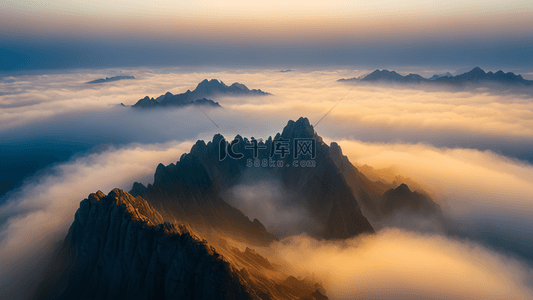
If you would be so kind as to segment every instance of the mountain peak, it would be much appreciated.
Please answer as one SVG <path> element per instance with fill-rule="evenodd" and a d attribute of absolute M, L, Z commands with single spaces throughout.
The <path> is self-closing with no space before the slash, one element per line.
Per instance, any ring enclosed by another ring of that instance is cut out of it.
<path fill-rule="evenodd" d="M 474 68 L 469 72 L 467 73 L 474 74 L 479 74 L 483 75 L 487 73 L 482 69 L 480 67 L 476 67 Z"/>
<path fill-rule="evenodd" d="M 286 139 L 301 138 L 312 138 L 315 134 L 313 126 L 310 124 L 309 120 L 305 117 L 300 117 L 297 121 L 289 120 L 287 124 L 284 128 L 282 132 L 281 136 Z"/>
<path fill-rule="evenodd" d="M 209 80 L 205 79 L 203 81 L 198 84 L 195 90 L 195 92 L 210 92 L 213 90 L 219 90 L 223 91 L 228 87 L 223 82 L 216 79 L 212 79 L 208 81 Z"/>
<path fill-rule="evenodd" d="M 249 89 L 243 84 L 236 82 L 234 83 L 229 87 L 236 89 L 244 91 L 249 91 Z"/>
<path fill-rule="evenodd" d="M 403 183 L 395 189 L 398 193 L 404 194 L 411 193 L 411 192 L 408 186 L 404 183 Z"/>

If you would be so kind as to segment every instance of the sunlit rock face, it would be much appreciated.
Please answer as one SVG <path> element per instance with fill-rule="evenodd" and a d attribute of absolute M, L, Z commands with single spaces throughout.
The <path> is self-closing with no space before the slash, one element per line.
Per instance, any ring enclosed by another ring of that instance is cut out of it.
<path fill-rule="evenodd" d="M 307 299 L 326 299 L 323 288 L 318 284 L 308 280 L 284 281 L 280 278 L 288 278 L 274 265 L 251 249 L 242 252 L 222 242 L 216 243 L 218 250 L 205 240 L 201 240 L 185 226 L 162 222 L 161 216 L 145 200 L 118 189 L 113 189 L 107 196 L 99 191 L 81 202 L 74 221 L 65 240 L 64 244 L 35 295 L 36 299 L 291 299 L 303 297 Z M 297 284 L 299 288 L 291 291 L 291 286 Z M 267 276 L 274 274 L 274 280 Z"/>
<path fill-rule="evenodd" d="M 229 298 L 242 299 L 253 299 L 252 295 L 246 291 L 246 283 L 241 280 L 235 270 L 208 246 L 190 235 L 186 228 L 173 226 L 168 223 L 160 224 L 163 218 L 141 197 L 134 198 L 128 193 L 115 189 L 106 196 L 100 191 L 81 202 L 79 210 L 66 238 L 63 251 L 76 263 L 70 266 L 63 261 L 66 270 L 59 279 L 68 281 L 60 283 L 67 286 L 61 291 L 43 288 L 52 298 L 67 299 L 225 299 Z"/>

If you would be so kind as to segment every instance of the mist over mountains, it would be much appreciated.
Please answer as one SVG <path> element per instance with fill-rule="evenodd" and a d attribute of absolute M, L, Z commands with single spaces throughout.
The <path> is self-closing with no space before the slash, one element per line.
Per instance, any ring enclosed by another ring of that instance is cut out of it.
<path fill-rule="evenodd" d="M 352 87 L 334 82 L 340 77 L 348 77 L 353 71 L 280 72 L 276 69 L 258 72 L 214 73 L 131 72 L 138 80 L 87 86 L 87 81 L 116 71 L 7 78 L 0 129 L 6 142 L 2 144 L 5 165 L 9 167 L 46 153 L 22 149 L 44 149 L 57 158 L 61 150 L 79 151 L 74 144 L 91 148 L 106 142 L 89 153 L 82 151 L 24 182 L 20 188 L 5 196 L 6 203 L 1 205 L 0 264 L 0 284 L 3 295 L 27 295 L 43 262 L 50 261 L 45 254 L 67 235 L 80 200 L 99 190 L 106 192 L 118 187 L 142 198 L 171 225 L 187 224 L 190 234 L 207 241 L 223 256 L 245 261 L 260 273 L 270 270 L 258 255 L 285 270 L 275 284 L 308 287 L 301 295 L 316 294 L 315 283 L 321 284 L 330 299 L 372 298 L 395 299 L 407 295 L 432 298 L 437 293 L 445 299 L 470 298 L 493 298 L 497 295 L 512 295 L 518 300 L 531 293 L 524 290 L 531 259 L 529 196 L 533 187 L 531 165 L 514 157 L 529 157 L 528 95 L 486 93 L 486 89 L 449 92 L 408 88 L 398 89 L 375 85 L 357 85 L 320 125 L 319 131 L 327 147 L 317 146 L 326 156 L 316 153 L 315 167 L 307 167 L 308 156 L 300 173 L 294 171 L 292 154 L 282 160 L 277 154 L 275 166 L 255 167 L 252 136 L 271 137 L 273 146 L 277 132 L 294 114 L 309 115 L 314 122 Z M 205 107 L 205 111 L 221 128 L 215 128 L 196 106 L 170 107 L 160 110 L 130 109 L 115 104 L 166 91 L 177 93 L 194 87 L 205 78 L 218 78 L 222 76 L 270 91 L 278 96 L 266 97 L 223 97 L 224 110 Z M 335 229 L 340 222 L 329 222 L 327 215 L 368 221 L 374 233 L 359 233 L 346 238 L 329 237 L 358 231 L 354 224 Z M 246 156 L 241 161 L 231 158 L 226 148 L 226 158 L 220 161 L 220 144 L 213 143 L 219 132 L 229 146 L 237 132 L 243 135 L 232 148 Z M 315 201 L 318 197 L 303 190 L 314 185 L 339 188 L 342 193 L 324 193 L 329 199 L 319 206 Z M 343 195 L 341 203 L 356 203 L 364 219 L 348 210 L 339 214 L 334 211 L 338 195 Z M 197 161 L 209 162 L 213 154 L 213 163 L 226 164 L 233 172 L 198 166 Z M 129 203 L 121 192 L 108 193 L 120 203 Z M 79 241 L 80 249 L 91 249 L 94 240 Z M 170 201 L 147 200 L 149 194 L 166 196 Z M 96 267 L 104 264 L 98 251 L 93 251 Z M 239 256 L 222 243 L 223 239 L 244 254 Z M 278 160 L 292 166 L 276 173 Z M 377 282 L 398 284 L 388 288 L 388 296 Z M 438 277 L 414 276 L 414 269 L 425 275 L 438 271 Z M 309 176 L 314 168 L 324 171 L 325 176 Z M 260 158 L 270 158 L 270 151 L 258 149 Z M 184 149 L 174 148 L 177 140 L 186 141 Z M 143 251 L 142 261 L 158 252 Z M 267 146 L 268 138 L 258 139 L 258 146 Z M 230 226 L 231 222 L 247 226 L 246 230 Z M 156 264 L 168 264 L 167 260 L 155 258 Z M 179 182 L 184 188 L 172 188 L 172 182 Z M 504 151 L 515 144 L 517 153 Z M 19 153 L 20 161 L 14 161 L 11 153 Z M 183 152 L 190 157 L 176 162 Z M 476 266 L 492 265 L 490 271 Z M 315 280 L 303 280 L 312 273 Z M 3 172 L 5 180 L 13 173 Z M 442 269 L 443 257 L 449 258 Z M 158 174 L 156 190 L 154 172 Z M 195 193 L 199 186 L 207 188 Z M 100 282 L 101 276 L 90 279 Z"/>
<path fill-rule="evenodd" d="M 65 240 L 35 295 L 39 299 L 69 299 L 73 297 L 85 299 L 169 299 L 177 297 L 186 299 L 207 298 L 234 299 L 291 299 L 296 296 L 302 299 L 327 299 L 326 292 L 316 279 L 298 279 L 287 274 L 250 248 L 243 252 L 229 245 L 224 239 L 236 240 L 252 245 L 267 246 L 279 239 L 268 232 L 259 219 L 249 220 L 246 215 L 254 212 L 238 210 L 239 203 L 228 204 L 224 198 L 232 188 L 244 182 L 252 184 L 267 180 L 278 181 L 280 189 L 289 191 L 285 205 L 299 207 L 299 211 L 309 211 L 301 224 L 294 224 L 300 231 L 321 238 L 338 240 L 376 232 L 361 210 L 368 210 L 375 221 L 395 211 L 407 211 L 413 214 L 439 214 L 442 210 L 429 197 L 413 192 L 404 184 L 395 189 L 388 189 L 387 184 L 372 182 L 353 167 L 336 144 L 326 145 L 305 117 L 295 121 L 289 121 L 282 133 L 263 141 L 250 140 L 237 136 L 229 145 L 221 135 L 216 135 L 211 142 L 198 141 L 176 164 L 157 166 L 153 184 L 146 186 L 135 182 L 130 193 L 115 189 L 106 195 L 99 191 L 81 202 L 80 208 Z M 268 152 L 256 156 L 250 147 L 275 149 L 277 141 L 312 140 L 316 141 L 316 154 L 306 154 L 314 163 L 307 168 L 292 155 L 277 154 L 269 157 Z M 241 159 L 220 159 L 222 147 L 244 155 Z M 262 167 L 250 167 L 249 161 L 266 161 L 268 157 L 276 162 Z M 269 223 L 276 215 L 265 216 Z M 365 198 L 359 205 L 359 197 Z"/>
<path fill-rule="evenodd" d="M 173 114 L 191 115 L 187 112 L 180 113 L 175 110 L 164 112 L 155 111 L 149 112 L 143 108 L 164 107 L 178 109 L 185 109 L 199 105 L 208 108 L 221 108 L 220 103 L 204 97 L 237 96 L 264 96 L 270 94 L 257 89 L 250 90 L 243 84 L 235 83 L 229 86 L 216 79 L 201 81 L 193 91 L 174 95 L 169 92 L 154 99 L 147 96 L 133 105 L 135 111 L 125 111 L 122 106 L 106 108 L 107 112 L 93 111 L 86 112 L 82 111 L 88 101 L 80 101 L 79 105 L 74 105 L 71 99 L 80 94 L 77 87 L 70 99 L 62 103 L 57 109 L 61 114 L 56 118 L 45 119 L 37 118 L 28 125 L 16 126 L 12 129 L 7 126 L 0 126 L 3 136 L 0 146 L 0 167 L 5 171 L 0 174 L 0 199 L 6 193 L 20 186 L 23 180 L 44 171 L 52 165 L 66 161 L 74 155 L 86 153 L 90 151 L 100 151 L 112 145 L 119 145 L 135 142 L 165 142 L 177 136 L 171 131 L 158 129 L 175 122 Z M 135 76 L 112 76 L 105 79 L 86 82 L 97 92 L 101 88 L 100 83 L 115 82 L 124 79 L 133 79 Z M 46 104 L 49 98 L 59 103 L 58 94 L 42 95 L 35 93 L 42 103 L 38 102 L 16 108 L 32 110 L 35 106 Z M 195 132 L 196 129 L 180 126 L 179 131 Z M 180 117 L 184 123 L 190 123 L 196 119 Z M 195 138 L 195 134 L 179 134 L 183 138 Z M 206 112 L 199 110 L 191 113 L 201 115 Z M 8 107 L 3 111 L 7 113 L 14 110 Z M 39 143 L 44 140 L 53 140 L 54 142 Z M 49 112 L 48 108 L 39 110 Z M 150 115 L 158 113 L 157 117 Z M 34 127 L 42 129 L 36 131 Z M 134 122 L 135 117 L 139 122 Z M 10 95 L 16 99 L 16 95 Z M 73 108 L 74 112 L 68 112 Z M 111 123 L 108 127 L 105 123 Z"/>

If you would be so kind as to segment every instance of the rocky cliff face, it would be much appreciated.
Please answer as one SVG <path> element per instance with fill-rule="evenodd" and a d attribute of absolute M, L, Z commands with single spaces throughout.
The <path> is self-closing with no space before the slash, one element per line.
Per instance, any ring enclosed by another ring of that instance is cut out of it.
<path fill-rule="evenodd" d="M 70 254 L 70 260 L 68 282 L 61 292 L 54 288 L 46 289 L 46 282 L 38 294 L 42 298 L 73 299 L 250 299 L 257 298 L 234 269 L 206 244 L 193 237 L 185 227 L 176 227 L 168 223 L 160 224 L 162 217 L 141 197 L 136 198 L 116 188 L 106 196 L 101 192 L 92 194 L 82 202 L 66 238 L 64 254 Z"/>
<path fill-rule="evenodd" d="M 323 296 L 320 292 L 318 286 L 307 283 L 308 288 L 297 292 L 291 291 L 284 285 L 264 276 L 262 270 L 275 273 L 274 267 L 264 258 L 257 254 L 252 249 L 243 252 L 226 245 L 221 248 L 229 253 L 225 259 L 206 241 L 201 239 L 184 226 L 162 222 L 162 216 L 140 197 L 135 197 L 119 189 L 115 189 L 106 196 L 99 191 L 81 202 L 62 249 L 36 294 L 35 299 L 296 299 L 318 293 Z M 230 260 L 238 257 L 254 268 L 250 271 L 243 266 L 239 271 Z M 287 276 L 277 272 L 282 278 Z"/>
<path fill-rule="evenodd" d="M 161 164 L 157 167 L 154 177 L 154 184 L 144 188 L 140 184 L 136 184 L 136 192 L 144 191 L 141 195 L 162 213 L 165 219 L 188 224 L 196 230 L 220 232 L 235 239 L 253 244 L 266 246 L 277 238 L 269 233 L 261 223 L 257 220 L 252 221 L 239 210 L 225 202 L 218 194 L 215 187 L 217 178 L 209 166 L 214 160 L 218 161 L 218 156 L 198 155 L 206 145 L 202 142 L 195 145 L 189 154 L 182 156 L 179 162 L 165 167 Z M 218 174 L 217 177 L 231 177 L 232 168 L 228 168 L 224 174 Z"/>

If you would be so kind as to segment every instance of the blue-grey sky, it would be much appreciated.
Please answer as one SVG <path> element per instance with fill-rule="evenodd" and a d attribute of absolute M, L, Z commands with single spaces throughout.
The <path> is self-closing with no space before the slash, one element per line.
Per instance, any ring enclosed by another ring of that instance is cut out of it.
<path fill-rule="evenodd" d="M 406 66 L 438 66 L 459 67 L 472 64 L 492 69 L 501 69 L 533 66 L 533 8 L 528 1 L 515 0 L 503 2 L 480 0 L 461 2 L 448 0 L 439 2 L 418 0 L 407 3 L 389 0 L 373 1 L 334 1 L 327 4 L 316 1 L 275 1 L 268 4 L 253 4 L 242 1 L 199 1 L 192 3 L 181 1 L 155 1 L 148 4 L 141 1 L 93 1 L 89 2 L 53 0 L 39 1 L 2 1 L 0 3 L 0 71 L 48 69 L 154 66 L 250 66 L 353 65 L 375 67 Z"/>

